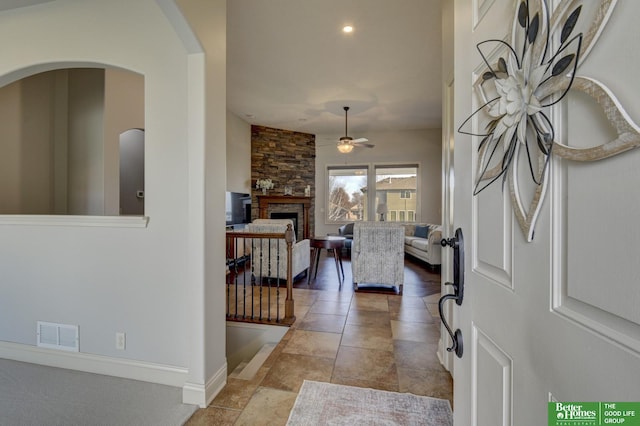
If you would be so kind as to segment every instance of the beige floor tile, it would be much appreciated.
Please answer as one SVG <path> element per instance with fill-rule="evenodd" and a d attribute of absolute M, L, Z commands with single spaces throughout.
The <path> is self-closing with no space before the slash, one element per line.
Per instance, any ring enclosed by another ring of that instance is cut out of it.
<path fill-rule="evenodd" d="M 363 348 L 376 349 L 387 351 L 393 351 L 393 341 L 390 328 L 384 327 L 369 327 L 353 325 L 346 325 L 342 337 L 341 345 L 346 346 Z"/>
<path fill-rule="evenodd" d="M 311 306 L 317 299 L 321 292 L 315 290 L 299 289 L 293 288 L 293 296 L 295 303 L 300 305 Z"/>
<path fill-rule="evenodd" d="M 332 382 L 341 383 L 348 379 L 354 380 L 355 379 L 378 383 L 387 383 L 391 386 L 398 383 L 396 364 L 393 352 L 388 351 L 340 346 L 336 360 L 332 378 Z"/>
<path fill-rule="evenodd" d="M 446 399 L 453 403 L 453 382 L 450 374 L 446 371 L 440 372 L 436 372 L 428 370 L 421 370 L 398 368 L 399 382 L 399 391 L 412 393 L 418 395 L 427 396 L 437 398 Z"/>
<path fill-rule="evenodd" d="M 424 323 L 434 323 L 434 319 L 430 312 L 428 311 L 426 307 L 421 308 L 402 308 L 395 310 L 390 311 L 390 319 L 392 320 L 409 322 Z"/>
<path fill-rule="evenodd" d="M 341 339 L 341 334 L 337 333 L 321 332 L 302 330 L 295 330 L 291 337 L 283 349 L 283 353 L 305 355 L 335 359 Z"/>
<path fill-rule="evenodd" d="M 343 290 L 337 291 L 319 291 L 317 301 L 329 301 L 341 303 L 350 303 L 353 296 L 353 292 L 346 290 L 343 286 Z"/>
<path fill-rule="evenodd" d="M 429 311 L 433 318 L 438 318 L 439 320 L 439 307 L 438 303 L 433 303 L 435 304 L 430 303 L 426 305 L 428 310 Z"/>
<path fill-rule="evenodd" d="M 399 392 L 399 384 L 396 382 L 384 382 L 348 377 L 343 377 L 334 375 L 331 380 L 331 383 L 365 388 L 376 389 L 395 392 Z"/>
<path fill-rule="evenodd" d="M 233 425 L 241 413 L 242 411 L 216 407 L 208 407 L 205 409 L 198 410 L 185 424 L 185 426 L 208 426 L 212 425 L 221 426 L 229 426 Z"/>
<path fill-rule="evenodd" d="M 240 426 L 269 426 L 286 425 L 289 414 L 294 404 L 298 393 L 260 387 L 255 393 L 237 420 L 235 425 Z"/>
<path fill-rule="evenodd" d="M 426 305 L 422 297 L 408 296 L 404 296 L 399 298 L 388 298 L 389 308 L 390 312 L 396 312 L 401 309 L 411 308 L 414 309 L 425 309 Z"/>
<path fill-rule="evenodd" d="M 351 304 L 351 310 L 370 311 L 374 311 L 389 312 L 389 305 L 386 296 L 377 294 L 367 294 L 359 293 L 354 295 Z"/>
<path fill-rule="evenodd" d="M 394 340 L 405 340 L 429 343 L 437 343 L 440 337 L 439 324 L 426 324 L 391 320 L 391 326 Z"/>
<path fill-rule="evenodd" d="M 351 309 L 347 317 L 346 324 L 351 325 L 355 325 L 371 327 L 375 327 L 390 328 L 390 316 L 388 312 L 359 310 Z"/>
<path fill-rule="evenodd" d="M 296 302 L 294 305 L 294 316 L 296 317 L 296 321 L 291 326 L 291 328 L 296 328 L 305 317 L 308 313 L 312 305 L 298 305 Z"/>
<path fill-rule="evenodd" d="M 334 363 L 334 359 L 293 354 L 289 354 L 283 353 L 269 371 L 260 386 L 289 391 L 298 392 L 304 380 L 322 381 L 328 382 L 331 378 Z"/>
<path fill-rule="evenodd" d="M 435 294 L 432 294 L 423 298 L 424 303 L 427 304 L 436 304 L 438 303 L 441 296 L 440 292 Z"/>
<path fill-rule="evenodd" d="M 239 409 L 243 409 L 251 398 L 253 394 L 258 387 L 258 384 L 244 380 L 228 378 L 227 383 L 219 394 L 214 399 L 210 405 L 211 406 L 222 408 Z"/>
<path fill-rule="evenodd" d="M 439 361 L 437 355 L 438 343 L 431 343 L 417 342 L 405 340 L 394 340 L 394 351 L 396 362 L 399 368 L 403 368 L 429 370 L 440 372 L 445 371 Z"/>
<path fill-rule="evenodd" d="M 345 324 L 346 316 L 340 315 L 316 314 L 308 313 L 298 326 L 297 329 L 302 330 L 321 331 L 335 333 L 342 333 Z"/>
<path fill-rule="evenodd" d="M 315 313 L 337 315 L 347 315 L 349 311 L 350 302 L 325 301 L 317 300 L 309 310 L 310 313 Z"/>

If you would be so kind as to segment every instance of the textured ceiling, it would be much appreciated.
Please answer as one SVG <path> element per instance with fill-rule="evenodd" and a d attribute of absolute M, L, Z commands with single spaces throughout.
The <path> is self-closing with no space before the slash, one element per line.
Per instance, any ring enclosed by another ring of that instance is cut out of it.
<path fill-rule="evenodd" d="M 356 137 L 358 132 L 437 128 L 441 126 L 441 26 L 440 0 L 232 0 L 227 2 L 227 108 L 249 123 L 309 133 L 344 133 L 344 105 L 349 106 L 349 135 Z M 341 30 L 346 23 L 354 27 L 353 34 L 343 34 Z"/>

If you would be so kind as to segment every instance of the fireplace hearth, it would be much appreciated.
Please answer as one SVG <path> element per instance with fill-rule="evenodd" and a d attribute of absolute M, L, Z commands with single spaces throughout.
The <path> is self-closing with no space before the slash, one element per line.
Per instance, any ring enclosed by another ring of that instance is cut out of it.
<path fill-rule="evenodd" d="M 311 197 L 287 196 L 258 196 L 259 214 L 259 218 L 283 218 L 283 216 L 273 216 L 274 213 L 281 214 L 296 214 L 295 227 L 298 228 L 296 234 L 296 240 L 308 239 L 311 235 L 310 231 L 309 214 L 311 203 Z M 288 216 L 285 218 L 293 218 Z"/>
<path fill-rule="evenodd" d="M 273 219 L 291 219 L 293 222 L 293 229 L 296 236 L 297 238 L 298 234 L 298 213 L 296 212 L 270 212 L 270 218 Z"/>

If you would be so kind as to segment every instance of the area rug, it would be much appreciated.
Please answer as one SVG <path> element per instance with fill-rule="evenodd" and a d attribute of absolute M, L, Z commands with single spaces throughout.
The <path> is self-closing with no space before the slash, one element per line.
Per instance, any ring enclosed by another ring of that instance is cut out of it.
<path fill-rule="evenodd" d="M 407 425 L 452 426 L 453 422 L 450 404 L 448 400 L 419 396 L 413 394 L 392 392 L 310 381 L 305 380 L 302 386 L 289 417 L 287 425 L 293 426 L 304 425 Z"/>

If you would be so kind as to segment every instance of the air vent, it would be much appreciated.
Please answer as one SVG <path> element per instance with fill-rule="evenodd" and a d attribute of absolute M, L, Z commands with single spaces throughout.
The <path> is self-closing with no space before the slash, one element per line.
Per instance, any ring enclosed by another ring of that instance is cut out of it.
<path fill-rule="evenodd" d="M 79 352 L 79 327 L 76 325 L 61 324 L 39 321 L 37 323 L 37 346 L 51 349 L 55 349 L 75 352 Z"/>

